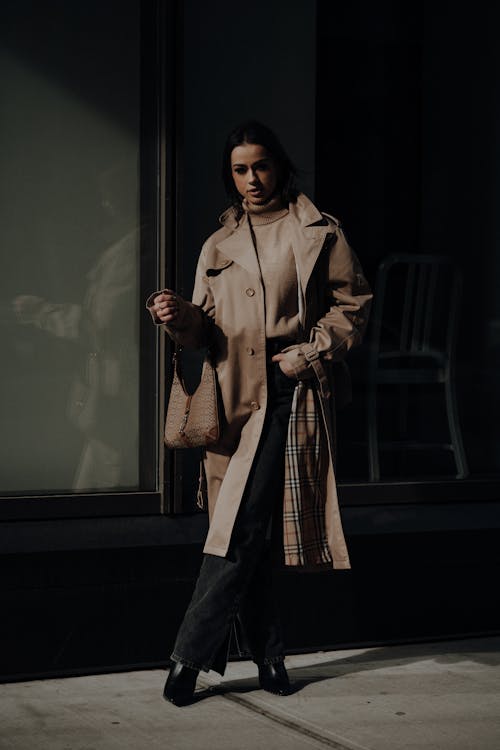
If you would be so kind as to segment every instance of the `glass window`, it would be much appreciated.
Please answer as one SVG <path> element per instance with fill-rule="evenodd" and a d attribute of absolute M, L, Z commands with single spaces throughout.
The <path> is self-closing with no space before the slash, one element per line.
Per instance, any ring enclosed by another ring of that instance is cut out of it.
<path fill-rule="evenodd" d="M 0 240 L 3 256 L 0 284 L 2 304 L 2 333 L 0 490 L 4 494 L 80 492 L 139 488 L 139 325 L 143 307 L 139 288 L 140 216 L 140 18 L 138 1 L 67 3 L 63 2 L 31 3 L 3 2 L 1 31 L 0 198 Z"/>
<path fill-rule="evenodd" d="M 497 202 L 499 163 L 496 133 L 498 122 L 498 46 L 490 30 L 498 25 L 498 9 L 494 6 L 472 18 L 466 9 L 446 4 L 376 4 L 364 1 L 355 5 L 318 2 L 317 195 L 321 209 L 338 215 L 375 291 L 373 314 L 363 346 L 348 358 L 354 382 L 354 401 L 338 418 L 338 477 L 342 482 L 487 479 L 499 476 L 500 460 L 498 447 L 499 351 Z M 468 39 L 469 55 L 463 56 L 464 39 Z"/>

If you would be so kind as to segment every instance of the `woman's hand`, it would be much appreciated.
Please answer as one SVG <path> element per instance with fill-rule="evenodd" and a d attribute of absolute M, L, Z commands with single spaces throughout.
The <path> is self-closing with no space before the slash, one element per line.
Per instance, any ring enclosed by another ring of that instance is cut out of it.
<path fill-rule="evenodd" d="M 175 321 L 179 314 L 179 302 L 182 302 L 182 298 L 172 290 L 167 289 L 153 299 L 153 309 L 156 316 L 162 323 L 169 324 Z"/>
<path fill-rule="evenodd" d="M 293 379 L 296 379 L 296 375 L 294 369 L 283 354 L 278 353 L 272 357 L 272 362 L 278 362 L 280 368 L 285 375 Z"/>

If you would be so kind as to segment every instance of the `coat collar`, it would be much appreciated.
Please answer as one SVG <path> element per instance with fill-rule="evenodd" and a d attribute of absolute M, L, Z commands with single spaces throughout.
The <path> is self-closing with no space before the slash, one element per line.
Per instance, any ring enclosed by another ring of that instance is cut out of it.
<path fill-rule="evenodd" d="M 327 236 L 332 230 L 328 221 L 306 195 L 300 194 L 295 204 L 290 204 L 290 222 L 292 245 L 303 295 L 305 296 L 308 283 L 311 275 Z"/>
<path fill-rule="evenodd" d="M 292 246 L 300 278 L 302 290 L 304 294 L 312 271 L 323 246 L 326 236 L 331 230 L 330 225 L 313 203 L 305 194 L 300 193 L 296 202 L 289 204 L 289 214 Z M 243 267 L 252 274 L 260 275 L 257 257 L 254 251 L 252 239 L 246 215 L 238 219 L 232 206 L 221 215 L 219 220 L 230 233 L 226 238 L 216 244 L 220 252 Z"/>
<path fill-rule="evenodd" d="M 324 221 L 323 215 L 305 194 L 299 193 L 296 202 L 289 204 L 290 213 L 294 213 L 299 222 L 305 227 Z M 234 231 L 245 222 L 245 213 L 238 219 L 235 207 L 229 206 L 219 217 L 219 222 L 228 229 Z"/>
<path fill-rule="evenodd" d="M 323 216 L 311 200 L 305 195 L 305 194 L 300 193 L 297 198 L 296 202 L 289 204 L 290 213 L 295 216 L 297 221 L 305 228 L 316 228 L 314 227 L 310 226 L 323 221 Z"/>

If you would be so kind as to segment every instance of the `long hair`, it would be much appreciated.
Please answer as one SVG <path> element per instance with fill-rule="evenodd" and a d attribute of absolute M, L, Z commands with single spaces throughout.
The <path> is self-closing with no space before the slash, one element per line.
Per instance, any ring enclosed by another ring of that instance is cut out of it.
<path fill-rule="evenodd" d="M 236 210 L 241 210 L 242 197 L 238 192 L 233 181 L 231 162 L 231 155 L 234 148 L 245 143 L 263 146 L 276 164 L 278 179 L 277 190 L 280 194 L 285 205 L 290 202 L 295 202 L 299 191 L 296 186 L 296 180 L 297 170 L 276 135 L 270 128 L 255 120 L 249 120 L 235 127 L 227 137 L 223 152 L 222 167 L 222 178 L 226 192 Z"/>

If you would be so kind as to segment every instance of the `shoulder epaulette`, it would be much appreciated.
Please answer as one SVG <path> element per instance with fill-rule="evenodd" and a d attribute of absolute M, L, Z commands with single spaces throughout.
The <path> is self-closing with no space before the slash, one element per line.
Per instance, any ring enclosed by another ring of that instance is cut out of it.
<path fill-rule="evenodd" d="M 336 227 L 341 228 L 341 222 L 335 217 L 325 212 L 321 212 L 323 216 L 329 219 L 333 222 Z"/>

